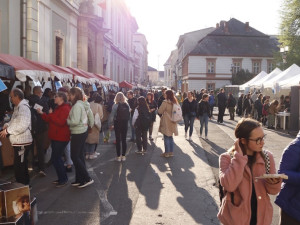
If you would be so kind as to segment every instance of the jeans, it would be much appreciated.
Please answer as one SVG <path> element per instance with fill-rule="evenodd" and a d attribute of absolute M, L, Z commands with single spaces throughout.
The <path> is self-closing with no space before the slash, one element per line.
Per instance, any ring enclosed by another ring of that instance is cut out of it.
<path fill-rule="evenodd" d="M 168 136 L 164 135 L 164 141 L 165 149 L 165 153 L 173 152 L 174 144 L 173 136 Z"/>
<path fill-rule="evenodd" d="M 193 131 L 193 126 L 195 118 L 195 116 L 193 116 L 185 115 L 184 118 L 185 128 L 185 132 L 186 134 L 189 127 L 189 135 L 191 138 Z"/>
<path fill-rule="evenodd" d="M 210 105 L 210 115 L 213 116 L 213 113 L 214 105 Z"/>
<path fill-rule="evenodd" d="M 200 135 L 202 135 L 203 129 L 203 125 L 205 122 L 205 136 L 207 136 L 208 132 L 208 120 L 209 118 L 207 113 L 205 113 L 201 116 L 200 117 Z"/>
<path fill-rule="evenodd" d="M 131 135 L 131 139 L 134 140 L 135 138 L 135 129 L 133 125 L 132 124 L 132 117 L 130 117 L 129 123 L 130 121 Z"/>
<path fill-rule="evenodd" d="M 85 153 L 91 155 L 95 153 L 95 150 L 97 146 L 97 144 L 91 144 L 85 143 Z"/>
<path fill-rule="evenodd" d="M 82 183 L 90 180 L 91 179 L 86 169 L 84 154 L 84 145 L 88 134 L 87 130 L 85 133 L 79 134 L 72 134 L 71 137 L 71 156 L 75 169 L 75 182 L 78 182 Z"/>
<path fill-rule="evenodd" d="M 65 157 L 66 161 L 65 160 L 66 165 L 73 165 L 73 163 L 71 157 L 70 142 L 70 140 L 64 150 Z"/>
<path fill-rule="evenodd" d="M 54 167 L 55 168 L 59 183 L 63 183 L 67 181 L 68 181 L 68 179 L 65 167 L 64 168 L 64 163 L 62 159 L 62 156 L 64 152 L 64 150 L 68 144 L 68 140 L 67 142 L 57 141 L 52 140 L 51 143 L 52 151 L 51 160 Z"/>
<path fill-rule="evenodd" d="M 28 153 L 32 147 L 31 145 L 27 145 L 29 146 L 24 146 L 25 150 L 23 157 L 23 163 L 22 160 L 22 156 L 18 154 L 21 149 L 21 147 L 19 147 L 13 146 L 14 152 L 14 172 L 16 180 L 19 183 L 21 183 L 25 185 L 28 185 L 29 183 L 30 177 L 29 179 L 28 164 L 28 158 L 27 160 Z"/>
<path fill-rule="evenodd" d="M 218 109 L 219 110 L 218 117 L 218 121 L 217 122 L 223 123 L 223 119 L 225 111 L 225 106 L 219 106 Z"/>
<path fill-rule="evenodd" d="M 122 156 L 124 156 L 126 155 L 127 145 L 126 141 L 128 126 L 128 120 L 124 120 L 120 121 L 115 121 L 114 123 L 114 127 L 116 139 L 116 146 L 117 156 L 119 157 L 121 154 L 121 141 L 122 143 Z"/>
<path fill-rule="evenodd" d="M 135 129 L 136 133 L 136 140 L 137 148 L 140 152 L 141 151 L 143 147 L 144 152 L 145 151 L 147 150 L 147 143 L 148 145 L 147 138 L 147 130 L 145 130 L 137 128 Z"/>

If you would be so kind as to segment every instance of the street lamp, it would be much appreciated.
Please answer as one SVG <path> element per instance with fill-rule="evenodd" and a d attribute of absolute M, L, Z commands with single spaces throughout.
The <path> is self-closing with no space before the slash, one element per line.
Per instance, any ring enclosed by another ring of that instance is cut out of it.
<path fill-rule="evenodd" d="M 280 48 L 280 52 L 282 56 L 283 62 L 283 66 L 284 68 L 283 69 L 286 67 L 284 66 L 287 62 L 286 57 L 287 59 L 287 52 L 289 51 L 289 47 L 287 46 L 282 47 Z"/>

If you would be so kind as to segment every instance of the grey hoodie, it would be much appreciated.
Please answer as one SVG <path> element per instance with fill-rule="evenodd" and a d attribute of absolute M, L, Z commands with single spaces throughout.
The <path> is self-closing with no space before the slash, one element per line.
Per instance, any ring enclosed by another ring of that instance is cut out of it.
<path fill-rule="evenodd" d="M 67 120 L 67 124 L 68 124 L 70 128 L 71 134 L 81 134 L 86 132 L 89 125 L 89 127 L 93 127 L 94 123 L 94 117 L 89 104 L 86 100 L 85 102 L 78 100 L 74 106 L 72 108 L 69 114 L 69 116 Z"/>

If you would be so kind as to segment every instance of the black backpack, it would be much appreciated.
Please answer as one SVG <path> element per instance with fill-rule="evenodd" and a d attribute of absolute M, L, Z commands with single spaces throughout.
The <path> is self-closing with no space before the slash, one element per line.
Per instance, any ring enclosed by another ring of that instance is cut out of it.
<path fill-rule="evenodd" d="M 35 131 L 37 131 L 37 127 L 38 115 L 35 109 L 27 105 L 28 109 L 29 108 L 31 115 L 31 131 L 30 129 L 32 136 L 35 136 L 37 132 Z"/>
<path fill-rule="evenodd" d="M 151 113 L 147 110 L 138 110 L 139 113 L 135 126 L 140 128 L 145 131 L 146 130 L 148 130 L 152 121 L 152 117 Z"/>
<path fill-rule="evenodd" d="M 118 103 L 117 113 L 116 118 L 117 121 L 128 120 L 130 119 L 130 115 L 129 108 L 128 104 L 124 103 Z"/>
<path fill-rule="evenodd" d="M 262 152 L 264 156 L 265 166 L 266 174 L 269 174 L 270 172 L 270 161 L 268 153 L 264 150 Z M 220 196 L 220 208 L 222 204 L 222 200 L 225 196 L 226 192 L 220 182 L 220 179 L 218 177 L 219 198 Z M 232 192 L 230 192 L 231 198 L 231 203 L 234 204 L 234 193 Z M 231 158 L 233 158 L 233 154 L 230 154 Z"/>

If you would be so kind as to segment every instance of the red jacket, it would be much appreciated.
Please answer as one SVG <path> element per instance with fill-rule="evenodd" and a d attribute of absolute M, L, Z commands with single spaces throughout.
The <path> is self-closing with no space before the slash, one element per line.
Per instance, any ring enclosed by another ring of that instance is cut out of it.
<path fill-rule="evenodd" d="M 42 114 L 42 119 L 49 123 L 48 135 L 51 140 L 60 141 L 69 141 L 70 139 L 70 132 L 69 127 L 67 124 L 67 120 L 71 107 L 69 104 L 65 103 L 56 108 L 53 113 L 49 114 Z"/>
<path fill-rule="evenodd" d="M 218 216 L 219 220 L 225 225 L 250 225 L 251 209 L 252 180 L 253 178 L 257 199 L 257 225 L 270 225 L 272 221 L 273 211 L 269 195 L 275 195 L 280 191 L 281 183 L 273 184 L 268 183 L 263 179 L 257 179 L 255 178 L 266 173 L 265 167 L 265 163 L 261 155 L 262 154 L 256 154 L 256 160 L 252 167 L 252 174 L 247 164 L 248 160 L 247 156 L 236 152 L 235 153 L 233 159 L 227 152 L 220 155 L 220 168 L 219 175 L 221 184 L 227 192 L 223 200 Z M 270 160 L 270 174 L 275 174 L 276 172 L 274 159 L 272 154 L 268 152 Z M 230 191 L 234 193 L 234 205 L 232 204 Z"/>

